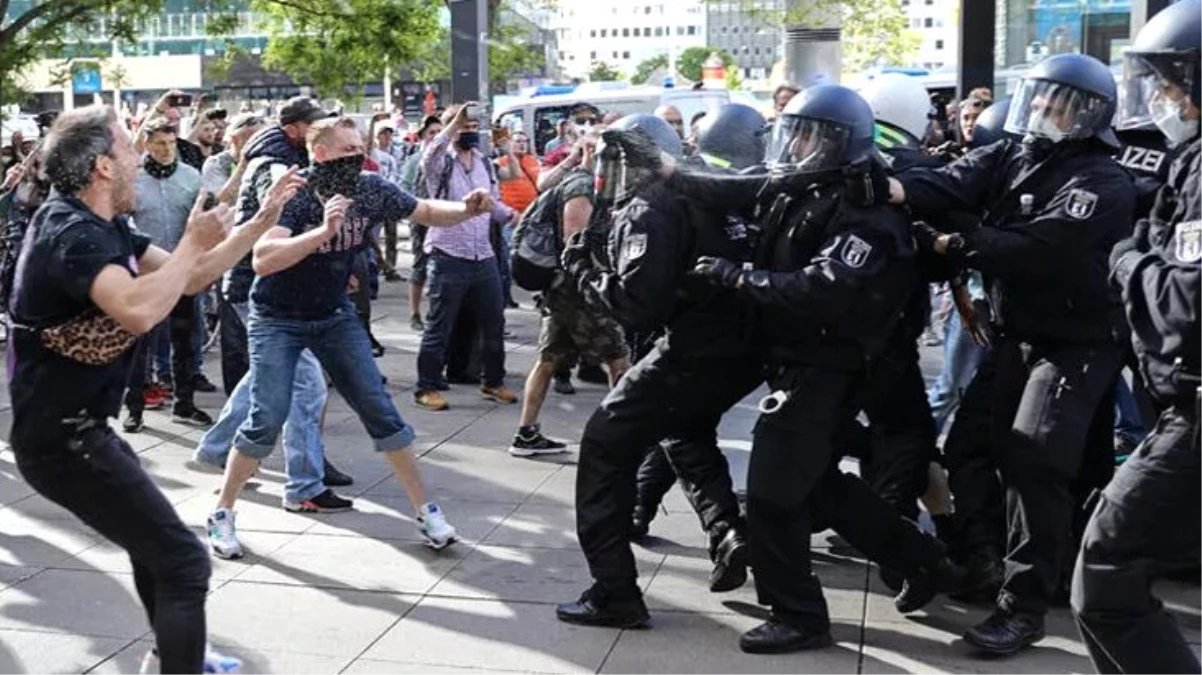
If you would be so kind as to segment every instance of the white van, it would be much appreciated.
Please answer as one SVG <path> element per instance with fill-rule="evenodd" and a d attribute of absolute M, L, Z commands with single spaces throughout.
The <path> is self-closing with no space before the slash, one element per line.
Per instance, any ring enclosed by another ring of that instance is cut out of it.
<path fill-rule="evenodd" d="M 620 83 L 584 83 L 570 93 L 528 97 L 497 107 L 492 117 L 494 125 L 522 131 L 533 140 L 536 154 L 542 155 L 547 142 L 555 137 L 558 122 L 583 105 L 593 106 L 602 113 L 615 112 L 625 115 L 635 113 L 652 113 L 659 105 L 672 105 L 679 109 L 686 128 L 695 113 L 712 111 L 730 102 L 730 93 L 724 90 L 662 88 L 649 86 L 634 87 Z"/>

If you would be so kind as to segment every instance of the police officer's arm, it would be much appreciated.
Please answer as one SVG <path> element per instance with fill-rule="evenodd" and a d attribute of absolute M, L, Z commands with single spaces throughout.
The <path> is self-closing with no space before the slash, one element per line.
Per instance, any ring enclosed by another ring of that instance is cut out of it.
<path fill-rule="evenodd" d="M 906 203 L 917 214 L 937 214 L 951 209 L 971 211 L 979 211 L 991 185 L 999 179 L 998 170 L 1009 146 L 1007 143 L 996 143 L 972 151 L 957 161 L 937 168 L 915 167 L 902 172 L 891 180 L 891 188 L 900 188 L 900 193 L 895 190 L 891 198 L 892 203 Z"/>
<path fill-rule="evenodd" d="M 1065 261 L 1074 259 L 1115 240 L 1128 230 L 1134 211 L 1134 191 L 1129 180 L 1122 174 L 1115 174 L 1113 178 L 1104 177 L 1084 182 L 1075 178 L 1065 184 L 1039 213 L 1015 227 L 981 227 L 962 236 L 962 246 L 949 248 L 948 253 L 952 261 L 1004 278 L 1009 277 L 1036 281 L 1058 273 Z"/>
<path fill-rule="evenodd" d="M 874 291 L 874 284 L 879 284 L 897 246 L 890 234 L 866 221 L 861 227 L 854 227 L 827 240 L 813 259 L 802 270 L 783 272 L 755 270 L 744 273 L 737 287 L 740 293 L 760 304 L 779 306 L 822 322 L 835 322 L 869 300 Z"/>
<path fill-rule="evenodd" d="M 638 204 L 627 209 L 628 222 L 617 226 L 617 259 L 613 271 L 594 271 L 582 279 L 582 290 L 605 305 L 616 320 L 626 328 L 636 331 L 649 331 L 662 326 L 675 302 L 676 283 L 680 276 L 675 264 L 677 257 L 677 224 L 674 220 L 683 214 L 666 212 L 650 205 Z M 628 212 L 637 208 L 637 213 Z"/>
<path fill-rule="evenodd" d="M 1162 247 L 1154 247 L 1145 254 L 1131 247 L 1116 260 L 1112 270 L 1112 279 L 1121 290 L 1127 307 L 1135 306 L 1148 315 L 1146 321 L 1163 335 L 1186 336 L 1197 336 L 1202 315 L 1202 273 L 1195 247 L 1191 248 L 1178 240 L 1188 234 L 1181 232 L 1182 224 L 1178 223 L 1178 232 L 1168 238 Z M 1182 261 L 1179 254 L 1188 249 L 1186 259 Z M 1193 236 L 1199 236 L 1196 223 Z"/>
<path fill-rule="evenodd" d="M 664 168 L 668 175 L 668 185 L 697 205 L 725 213 L 744 213 L 752 208 L 769 181 L 769 177 L 765 175 L 718 175 L 691 170 L 678 166 Z"/>

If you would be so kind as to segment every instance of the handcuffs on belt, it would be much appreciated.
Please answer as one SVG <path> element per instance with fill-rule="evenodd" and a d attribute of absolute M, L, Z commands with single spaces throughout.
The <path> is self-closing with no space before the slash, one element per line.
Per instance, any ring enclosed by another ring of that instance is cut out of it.
<path fill-rule="evenodd" d="M 768 395 L 761 399 L 758 405 L 758 410 L 763 414 L 772 414 L 778 412 L 791 397 L 792 392 L 785 390 L 775 390 Z"/>

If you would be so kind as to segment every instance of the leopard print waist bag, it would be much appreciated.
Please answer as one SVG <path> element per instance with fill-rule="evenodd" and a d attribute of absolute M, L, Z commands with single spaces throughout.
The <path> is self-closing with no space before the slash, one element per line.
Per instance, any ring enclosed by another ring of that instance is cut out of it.
<path fill-rule="evenodd" d="M 117 321 L 97 309 L 88 309 L 79 316 L 59 325 L 40 329 L 17 325 L 13 327 L 38 333 L 41 345 L 53 353 L 79 363 L 95 366 L 108 365 L 118 360 L 137 340 L 137 336 L 124 329 Z"/>

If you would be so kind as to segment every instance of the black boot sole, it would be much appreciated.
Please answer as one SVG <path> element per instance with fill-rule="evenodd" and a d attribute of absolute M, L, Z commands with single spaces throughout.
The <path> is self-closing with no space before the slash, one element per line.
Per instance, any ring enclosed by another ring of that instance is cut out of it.
<path fill-rule="evenodd" d="M 577 625 L 626 629 L 640 629 L 649 627 L 650 623 L 649 617 L 618 616 L 612 615 L 592 615 L 570 614 L 563 613 L 557 610 L 556 615 L 557 619 L 563 622 Z"/>
<path fill-rule="evenodd" d="M 829 647 L 834 644 L 833 638 L 828 634 L 811 636 L 805 639 L 791 642 L 775 643 L 746 643 L 740 639 L 739 647 L 743 652 L 753 654 L 780 654 L 819 649 Z"/>
<path fill-rule="evenodd" d="M 744 544 L 734 548 L 726 557 L 726 559 L 718 562 L 710 575 L 709 591 L 716 593 L 732 591 L 744 585 L 748 577 L 748 547 Z"/>

